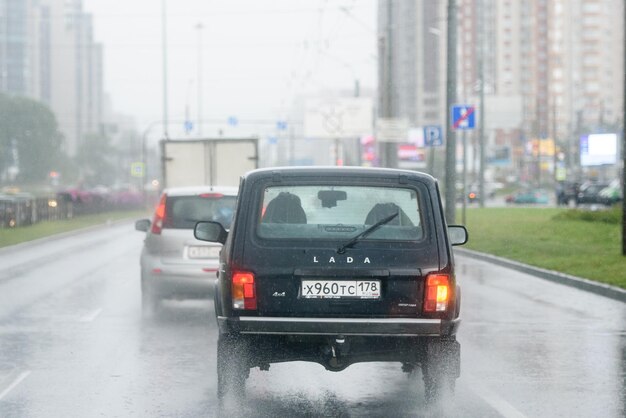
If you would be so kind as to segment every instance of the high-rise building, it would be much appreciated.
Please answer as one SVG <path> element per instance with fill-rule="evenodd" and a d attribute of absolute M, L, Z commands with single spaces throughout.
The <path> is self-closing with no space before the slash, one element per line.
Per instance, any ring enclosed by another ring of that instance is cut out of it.
<path fill-rule="evenodd" d="M 379 71 L 379 113 L 384 117 L 407 118 L 413 126 L 440 125 L 445 118 L 445 85 L 446 81 L 445 60 L 445 19 L 446 13 L 445 2 L 437 1 L 420 1 L 380 0 L 378 7 Z"/>
<path fill-rule="evenodd" d="M 29 14 L 33 6 L 33 0 L 0 0 L 0 92 L 19 95 L 31 95 L 32 72 L 31 49 L 31 30 Z"/>
<path fill-rule="evenodd" d="M 93 40 L 93 24 L 91 16 L 83 11 L 82 0 L 0 0 L 0 92 L 31 97 L 48 105 L 56 116 L 60 130 L 64 134 L 67 153 L 74 156 L 84 135 L 100 132 L 103 121 L 103 62 L 102 47 Z"/>
<path fill-rule="evenodd" d="M 579 134 L 609 129 L 619 123 L 623 101 L 623 74 L 624 0 L 457 0 L 457 97 L 462 101 L 478 104 L 478 92 L 482 81 L 487 104 L 486 125 L 487 159 L 517 172 L 530 166 L 541 177 L 541 171 L 554 171 L 555 151 L 560 159 L 564 154 L 569 169 L 577 167 Z M 445 42 L 446 2 L 423 0 L 402 1 L 379 0 L 379 37 L 388 48 L 380 57 L 379 106 L 386 105 L 390 116 L 407 116 L 415 126 L 431 123 L 445 124 Z M 545 161 L 541 160 L 536 147 L 541 141 L 553 144 L 545 150 Z M 437 77 L 426 80 L 428 70 L 437 71 Z M 520 114 L 517 122 L 507 115 L 507 111 Z M 428 41 L 428 34 L 436 34 L 440 42 Z M 437 114 L 429 105 L 439 104 Z"/>

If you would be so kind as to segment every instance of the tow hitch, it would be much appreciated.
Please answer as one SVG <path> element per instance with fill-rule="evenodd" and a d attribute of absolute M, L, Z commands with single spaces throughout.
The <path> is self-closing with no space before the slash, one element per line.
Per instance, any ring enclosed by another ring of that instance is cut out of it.
<path fill-rule="evenodd" d="M 346 368 L 350 364 L 344 361 L 344 357 L 349 353 L 349 344 L 343 335 L 339 335 L 333 339 L 329 340 L 329 344 L 323 348 L 323 356 L 325 360 L 325 368 L 330 371 L 340 371 Z"/>

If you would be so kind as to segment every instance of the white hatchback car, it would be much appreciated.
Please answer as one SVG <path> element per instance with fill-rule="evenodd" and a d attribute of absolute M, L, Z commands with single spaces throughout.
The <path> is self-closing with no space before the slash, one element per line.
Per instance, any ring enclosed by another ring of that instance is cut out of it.
<path fill-rule="evenodd" d="M 201 241 L 194 238 L 194 227 L 198 221 L 219 221 L 225 229 L 229 229 L 235 207 L 237 196 L 237 188 L 229 187 L 207 187 L 196 187 L 172 188 L 163 191 L 152 221 L 146 219 L 138 220 L 135 225 L 135 230 L 147 232 L 140 260 L 141 274 L 142 303 L 144 313 L 149 314 L 155 310 L 163 299 L 199 299 L 212 297 L 219 265 L 219 254 L 223 245 Z"/>

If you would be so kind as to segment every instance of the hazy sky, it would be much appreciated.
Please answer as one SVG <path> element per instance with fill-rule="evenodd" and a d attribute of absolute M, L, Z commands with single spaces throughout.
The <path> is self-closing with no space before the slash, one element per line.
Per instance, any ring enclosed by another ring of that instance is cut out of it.
<path fill-rule="evenodd" d="M 301 94 L 332 89 L 351 89 L 357 77 L 364 88 L 375 86 L 376 69 L 375 0 L 167 0 L 169 119 L 184 120 L 187 105 L 193 120 L 197 119 L 199 34 L 202 33 L 202 105 L 204 118 L 225 120 L 231 114 L 243 121 L 250 119 L 277 119 L 285 116 L 294 97 Z M 162 119 L 162 85 L 161 0 L 84 0 L 86 10 L 94 15 L 95 38 L 104 45 L 105 73 L 105 90 L 111 95 L 114 110 L 135 117 L 140 133 L 152 122 Z M 182 123 L 175 123 L 169 129 L 173 135 L 182 129 Z M 200 22 L 205 27 L 200 32 L 196 27 Z M 208 126 L 202 130 L 214 129 Z M 157 125 L 155 131 L 162 129 Z"/>

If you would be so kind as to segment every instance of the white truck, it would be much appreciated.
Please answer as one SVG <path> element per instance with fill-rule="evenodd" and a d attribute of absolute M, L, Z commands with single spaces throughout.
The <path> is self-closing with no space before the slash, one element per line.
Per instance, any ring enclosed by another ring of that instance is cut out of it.
<path fill-rule="evenodd" d="M 245 173 L 258 167 L 258 138 L 219 138 L 197 139 L 170 139 L 162 140 L 160 144 L 162 161 L 163 188 L 207 185 L 212 186 L 239 186 L 239 179 Z"/>

